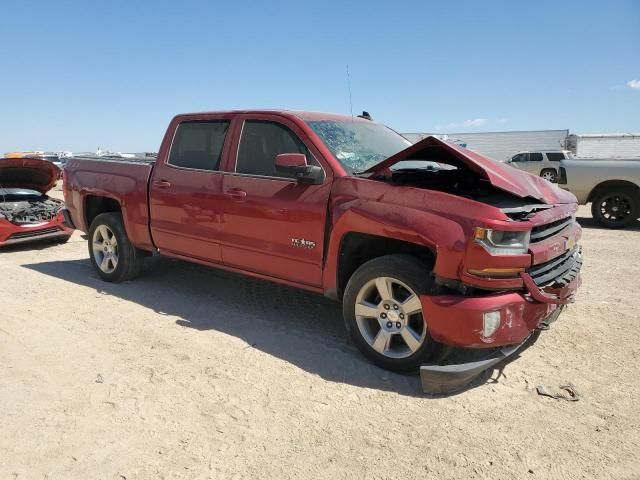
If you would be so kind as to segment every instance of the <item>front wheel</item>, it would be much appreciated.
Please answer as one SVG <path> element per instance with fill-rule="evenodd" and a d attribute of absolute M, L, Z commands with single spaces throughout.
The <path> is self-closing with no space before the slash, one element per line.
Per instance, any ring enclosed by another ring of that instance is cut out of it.
<path fill-rule="evenodd" d="M 343 301 L 343 314 L 347 328 L 353 341 L 363 354 L 379 367 L 394 371 L 409 371 L 417 369 L 425 360 L 441 352 L 443 346 L 432 339 L 429 333 L 428 320 L 423 311 L 419 295 L 431 292 L 432 284 L 429 268 L 417 259 L 407 255 L 389 255 L 371 260 L 358 268 L 349 281 L 345 290 Z"/>
<path fill-rule="evenodd" d="M 89 255 L 93 266 L 98 274 L 103 280 L 116 283 L 131 279 L 140 273 L 144 259 L 145 253 L 132 245 L 127 236 L 120 213 L 104 213 L 99 215 L 93 220 L 89 232 Z"/>
<path fill-rule="evenodd" d="M 614 229 L 623 228 L 627 226 L 638 218 L 640 214 L 639 200 L 640 196 L 636 191 L 622 187 L 618 189 L 605 191 L 597 195 L 592 202 L 592 216 L 598 223 L 605 227 Z"/>

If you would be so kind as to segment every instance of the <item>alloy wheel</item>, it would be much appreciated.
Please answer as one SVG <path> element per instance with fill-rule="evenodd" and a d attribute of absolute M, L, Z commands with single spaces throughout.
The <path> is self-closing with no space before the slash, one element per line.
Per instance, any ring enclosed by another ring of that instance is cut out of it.
<path fill-rule="evenodd" d="M 396 279 L 389 277 L 378 277 L 367 282 L 359 291 L 356 299 L 355 308 L 356 322 L 361 335 L 373 350 L 388 358 L 406 358 L 417 352 L 425 342 L 427 335 L 427 328 L 422 309 L 420 299 L 410 287 Z"/>
<path fill-rule="evenodd" d="M 556 178 L 555 179 L 556 176 L 554 172 L 550 171 L 546 171 L 541 174 L 542 178 L 550 182 L 555 182 Z"/>
<path fill-rule="evenodd" d="M 92 241 L 92 246 L 95 262 L 102 272 L 107 273 L 111 273 L 117 268 L 119 256 L 118 245 L 117 240 L 112 230 L 105 225 L 101 225 L 95 229 Z"/>

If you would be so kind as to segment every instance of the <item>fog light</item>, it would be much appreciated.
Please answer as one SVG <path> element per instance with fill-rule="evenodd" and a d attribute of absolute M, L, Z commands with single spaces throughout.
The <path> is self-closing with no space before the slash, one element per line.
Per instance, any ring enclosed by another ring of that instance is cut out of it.
<path fill-rule="evenodd" d="M 500 319 L 501 315 L 499 311 L 494 311 L 490 312 L 485 312 L 483 315 L 483 337 L 487 338 L 494 334 L 500 326 Z"/>

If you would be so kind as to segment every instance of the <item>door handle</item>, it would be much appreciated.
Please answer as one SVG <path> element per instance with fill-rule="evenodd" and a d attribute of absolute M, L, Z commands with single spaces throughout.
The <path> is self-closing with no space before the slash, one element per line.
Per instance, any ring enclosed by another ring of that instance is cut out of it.
<path fill-rule="evenodd" d="M 158 187 L 159 188 L 167 188 L 171 187 L 171 183 L 169 181 L 163 180 L 154 180 L 153 183 L 153 185 Z"/>
<path fill-rule="evenodd" d="M 247 195 L 246 191 L 242 190 L 238 188 L 229 188 L 224 191 L 225 195 L 235 199 L 244 199 Z"/>

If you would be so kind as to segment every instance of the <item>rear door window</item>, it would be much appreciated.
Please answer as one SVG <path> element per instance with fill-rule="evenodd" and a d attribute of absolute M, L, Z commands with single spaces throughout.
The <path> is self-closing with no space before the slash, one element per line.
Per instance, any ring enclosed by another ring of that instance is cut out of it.
<path fill-rule="evenodd" d="M 181 123 L 178 127 L 172 144 L 168 163 L 177 167 L 200 170 L 214 171 L 219 170 L 223 147 L 230 121 L 189 121 Z"/>
<path fill-rule="evenodd" d="M 549 161 L 560 161 L 565 159 L 565 157 L 564 153 L 558 152 L 550 152 L 552 153 L 547 153 L 547 157 Z"/>
<path fill-rule="evenodd" d="M 277 123 L 268 121 L 247 120 L 243 125 L 242 134 L 238 150 L 235 172 L 259 176 L 293 178 L 285 173 L 276 171 L 275 164 L 276 156 L 283 153 L 300 153 L 306 156 L 308 164 L 317 165 L 304 143 L 289 128 Z"/>
<path fill-rule="evenodd" d="M 543 159 L 543 157 L 542 153 L 536 152 L 532 152 L 530 153 L 529 154 L 529 161 L 540 161 L 540 163 Z"/>

